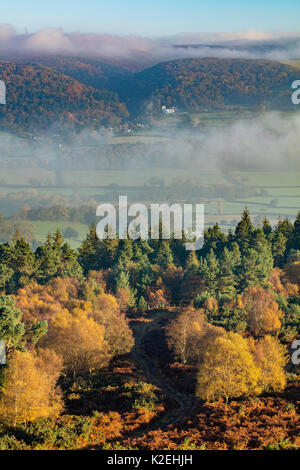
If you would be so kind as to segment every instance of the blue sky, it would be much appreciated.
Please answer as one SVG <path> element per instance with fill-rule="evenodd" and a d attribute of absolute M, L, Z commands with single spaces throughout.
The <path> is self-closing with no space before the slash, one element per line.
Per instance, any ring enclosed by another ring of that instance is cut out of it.
<path fill-rule="evenodd" d="M 1 5 L 0 23 L 8 23 L 15 27 L 18 32 L 23 32 L 26 27 L 29 32 L 33 32 L 43 27 L 61 27 L 68 32 L 72 31 L 110 33 L 117 34 L 134 34 L 148 36 L 159 36 L 170 35 L 182 32 L 197 32 L 242 31 L 253 29 L 269 31 L 300 31 L 300 0 L 294 0 L 200 0 L 50 0 L 8 0 Z"/>

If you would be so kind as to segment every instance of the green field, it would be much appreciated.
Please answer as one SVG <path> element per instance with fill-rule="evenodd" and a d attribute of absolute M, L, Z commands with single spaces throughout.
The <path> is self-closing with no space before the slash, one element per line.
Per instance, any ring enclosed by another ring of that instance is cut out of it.
<path fill-rule="evenodd" d="M 33 227 L 33 232 L 36 240 L 43 242 L 45 241 L 48 233 L 55 233 L 58 227 L 62 233 L 69 227 L 73 228 L 78 234 L 78 239 L 66 239 L 74 249 L 79 247 L 82 241 L 85 237 L 88 232 L 88 226 L 84 224 L 78 223 L 69 222 L 37 221 L 30 221 L 30 223 Z"/>
<path fill-rule="evenodd" d="M 109 139 L 109 144 L 134 144 L 138 143 L 151 144 L 153 143 L 167 141 L 167 138 L 162 136 L 151 135 L 137 134 L 133 134 L 135 135 L 115 136 Z"/>
<path fill-rule="evenodd" d="M 122 187 L 127 186 L 131 187 L 142 186 L 149 184 L 151 178 L 156 177 L 162 178 L 164 181 L 166 186 L 171 186 L 176 178 L 180 178 L 182 180 L 186 178 L 193 180 L 204 185 L 211 184 L 226 184 L 226 180 L 220 171 L 207 169 L 167 169 L 157 168 L 152 170 L 150 169 L 137 171 L 133 170 L 127 171 L 116 170 L 98 171 L 67 171 L 63 172 L 63 179 L 68 184 L 72 184 L 76 183 L 81 185 L 94 186 L 108 186 L 112 184 L 117 184 Z"/>
<path fill-rule="evenodd" d="M 236 171 L 232 171 L 233 177 L 239 182 L 247 184 L 251 186 L 255 186 L 265 188 L 278 186 L 283 187 L 287 187 L 296 186 L 300 189 L 300 171 Z M 295 194 L 292 191 L 291 194 Z"/>
<path fill-rule="evenodd" d="M 45 169 L 40 168 L 36 167 L 28 168 L 18 167 L 20 168 L 0 168 L 0 186 L 2 182 L 8 185 L 30 185 L 31 180 L 34 180 L 38 183 L 43 185 L 46 184 L 52 184 L 54 180 L 54 173 Z"/>

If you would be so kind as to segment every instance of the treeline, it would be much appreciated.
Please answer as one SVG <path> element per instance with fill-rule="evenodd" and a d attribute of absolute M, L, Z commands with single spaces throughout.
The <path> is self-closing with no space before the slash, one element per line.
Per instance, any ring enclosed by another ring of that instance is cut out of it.
<path fill-rule="evenodd" d="M 71 249 L 58 230 L 54 235 L 49 234 L 46 242 L 33 253 L 28 243 L 21 237 L 17 235 L 13 242 L 0 245 L 0 264 L 3 269 L 13 272 L 10 278 L 1 282 L 2 287 L 14 291 L 32 280 L 45 283 L 57 276 L 70 277 L 85 274 L 92 270 L 111 270 L 114 274 L 113 278 L 118 279 L 118 273 L 126 274 L 129 284 L 141 294 L 145 292 L 145 288 L 154 285 L 159 279 L 157 272 L 172 266 L 182 275 L 183 280 L 188 273 L 195 275 L 196 282 L 219 296 L 239 293 L 255 283 L 262 284 L 267 280 L 273 267 L 283 268 L 287 263 L 296 261 L 300 244 L 300 213 L 293 224 L 288 219 L 280 220 L 273 230 L 266 217 L 261 228 L 253 226 L 248 210 L 246 209 L 234 232 L 223 233 L 217 223 L 206 230 L 202 249 L 197 252 L 185 250 L 185 237 L 181 240 L 176 239 L 142 240 L 133 241 L 129 239 L 121 240 L 117 238 L 100 240 L 97 235 L 95 226 L 91 225 L 89 233 L 77 252 Z M 76 220 L 81 214 L 75 209 L 58 208 L 66 220 Z M 176 288 L 172 292 L 172 300 L 182 301 L 184 297 Z M 189 290 L 193 292 L 193 286 L 189 282 Z M 147 279 L 147 285 L 142 280 L 145 275 Z M 42 215 L 37 213 L 38 218 Z"/>

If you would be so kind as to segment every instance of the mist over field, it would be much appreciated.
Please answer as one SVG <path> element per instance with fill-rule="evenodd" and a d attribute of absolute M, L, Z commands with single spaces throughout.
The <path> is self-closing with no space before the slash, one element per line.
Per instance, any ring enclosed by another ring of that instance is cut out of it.
<path fill-rule="evenodd" d="M 300 127 L 300 114 L 296 113 L 289 115 L 277 112 L 267 112 L 253 119 L 238 119 L 231 123 L 220 128 L 198 129 L 170 129 L 154 125 L 145 139 L 137 134 L 135 138 L 137 142 L 142 142 L 144 151 L 137 155 L 131 152 L 132 138 L 123 137 L 123 147 L 120 151 L 119 168 L 117 163 L 116 169 L 129 170 L 151 168 L 156 161 L 157 167 L 176 168 L 214 168 L 222 170 L 233 168 L 255 170 L 274 170 L 283 169 L 288 170 L 299 169 Z M 43 166 L 49 164 L 52 169 L 61 168 L 61 155 L 66 154 L 75 155 L 80 151 L 78 158 L 78 168 L 92 149 L 97 151 L 100 157 L 105 146 L 110 145 L 114 142 L 113 138 L 103 131 L 92 131 L 86 128 L 77 135 L 52 134 L 58 130 L 55 125 L 45 133 L 46 137 L 42 141 L 23 140 L 11 134 L 6 134 L 1 140 L 0 144 L 2 157 L 25 157 L 37 161 Z M 84 170 L 94 170 L 92 165 Z M 72 160 L 76 166 L 76 157 Z"/>

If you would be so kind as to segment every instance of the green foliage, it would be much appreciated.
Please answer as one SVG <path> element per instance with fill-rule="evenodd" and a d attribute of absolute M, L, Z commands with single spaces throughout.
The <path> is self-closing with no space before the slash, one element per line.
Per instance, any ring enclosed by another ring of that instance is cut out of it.
<path fill-rule="evenodd" d="M 24 343 L 25 327 L 21 320 L 22 320 L 22 314 L 21 310 L 15 308 L 15 301 L 11 297 L 7 296 L 2 296 L 0 299 L 0 337 L 4 342 L 8 351 L 12 349 L 24 349 Z"/>

